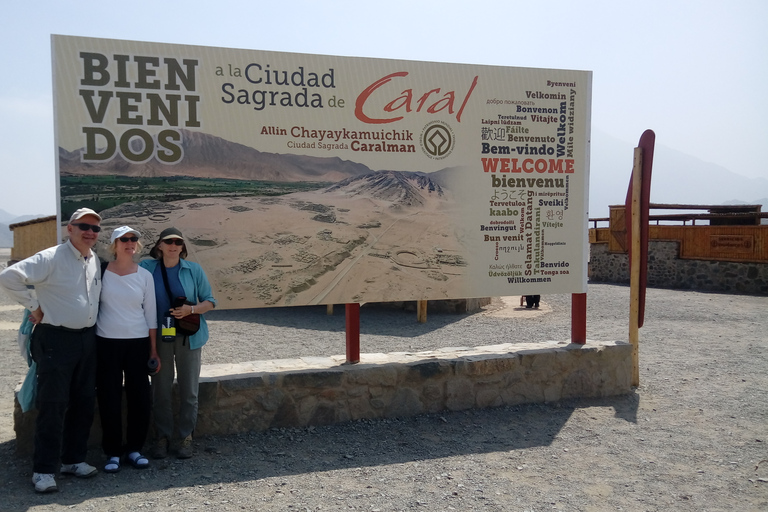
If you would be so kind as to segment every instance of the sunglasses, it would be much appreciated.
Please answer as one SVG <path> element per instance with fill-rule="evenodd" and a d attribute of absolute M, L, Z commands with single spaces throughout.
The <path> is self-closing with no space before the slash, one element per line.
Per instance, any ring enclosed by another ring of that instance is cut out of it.
<path fill-rule="evenodd" d="M 164 239 L 163 242 L 168 245 L 172 245 L 183 246 L 185 242 L 181 239 L 176 238 L 174 239 Z"/>
<path fill-rule="evenodd" d="M 93 231 L 94 233 L 98 233 L 100 232 L 102 228 L 101 227 L 97 225 L 93 225 L 86 223 L 73 223 L 72 225 L 76 226 L 77 227 L 81 230 L 85 232 L 89 230 Z"/>
<path fill-rule="evenodd" d="M 133 236 L 129 237 L 121 237 L 117 239 L 124 243 L 131 242 L 137 242 L 139 237 Z"/>

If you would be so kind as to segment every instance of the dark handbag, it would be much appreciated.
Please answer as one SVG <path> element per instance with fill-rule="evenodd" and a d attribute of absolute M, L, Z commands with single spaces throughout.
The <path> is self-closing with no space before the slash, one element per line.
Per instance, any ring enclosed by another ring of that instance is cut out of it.
<path fill-rule="evenodd" d="M 190 336 L 198 332 L 200 325 L 200 314 L 194 313 L 196 314 L 190 314 L 177 320 L 176 318 L 177 333 L 184 335 Z M 173 302 L 173 307 L 175 308 L 184 305 L 196 305 L 185 298 L 187 297 L 177 297 Z"/>
<path fill-rule="evenodd" d="M 200 314 L 191 314 L 179 319 L 175 319 L 176 329 L 176 333 L 186 336 L 191 336 L 198 332 L 200 325 Z M 160 268 L 167 294 L 171 303 L 173 309 L 186 304 L 194 306 L 193 302 L 188 301 L 186 297 L 180 297 L 172 298 L 172 295 L 168 281 L 166 269 L 162 261 L 159 261 Z"/>

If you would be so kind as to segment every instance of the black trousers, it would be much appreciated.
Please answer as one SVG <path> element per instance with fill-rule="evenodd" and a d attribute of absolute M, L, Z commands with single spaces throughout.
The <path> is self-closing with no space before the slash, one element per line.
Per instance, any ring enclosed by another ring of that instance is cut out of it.
<path fill-rule="evenodd" d="M 31 337 L 32 355 L 37 364 L 37 389 L 36 406 L 39 412 L 36 421 L 33 464 L 33 471 L 39 473 L 56 473 L 60 462 L 66 464 L 80 463 L 86 460 L 88 439 L 94 416 L 96 363 L 95 336 L 95 326 L 78 332 L 40 324 L 35 327 Z"/>
<path fill-rule="evenodd" d="M 151 402 L 151 393 L 147 365 L 150 355 L 150 338 L 126 339 L 103 338 L 97 336 L 98 369 L 97 374 L 97 394 L 103 434 L 102 447 L 107 457 L 117 457 L 127 453 L 141 451 L 146 440 L 150 420 Z M 123 442 L 122 401 L 123 389 L 125 389 L 127 412 L 125 444 Z"/>
<path fill-rule="evenodd" d="M 527 295 L 525 296 L 526 304 L 526 308 L 539 307 L 540 299 L 540 295 Z"/>

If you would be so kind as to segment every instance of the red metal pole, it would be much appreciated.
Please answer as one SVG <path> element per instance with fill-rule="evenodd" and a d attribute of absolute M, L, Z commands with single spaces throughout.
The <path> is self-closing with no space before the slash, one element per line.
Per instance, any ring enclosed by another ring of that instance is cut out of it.
<path fill-rule="evenodd" d="M 577 294 L 572 294 L 572 315 L 571 338 L 571 343 L 583 345 L 586 344 L 586 329 L 587 307 L 587 293 L 579 293 Z"/>
<path fill-rule="evenodd" d="M 346 335 L 346 357 L 348 365 L 360 362 L 360 303 L 351 303 L 345 305 Z"/>

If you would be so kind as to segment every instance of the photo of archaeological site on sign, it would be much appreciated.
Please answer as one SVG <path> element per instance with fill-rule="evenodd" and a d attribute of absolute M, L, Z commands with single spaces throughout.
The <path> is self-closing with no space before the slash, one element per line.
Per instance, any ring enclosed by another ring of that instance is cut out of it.
<path fill-rule="evenodd" d="M 183 231 L 190 258 L 204 266 L 221 307 L 229 308 L 463 298 L 527 293 L 582 292 L 586 286 L 586 203 L 591 74 L 587 72 L 524 69 L 317 56 L 54 36 L 54 85 L 61 220 L 65 222 L 73 210 L 86 205 L 101 213 L 106 231 L 123 224 L 141 230 L 146 251 L 162 230 L 172 225 Z"/>
<path fill-rule="evenodd" d="M 425 296 L 448 298 L 461 293 L 461 280 L 467 260 L 450 220 L 455 200 L 436 180 L 445 172 L 427 175 L 397 171 L 374 172 L 362 165 L 328 158 L 265 155 L 266 165 L 274 174 L 257 181 L 258 169 L 250 169 L 248 180 L 220 174 L 214 169 L 204 169 L 205 177 L 186 176 L 152 177 L 61 172 L 63 207 L 95 203 L 104 217 L 104 226 L 130 225 L 140 230 L 149 241 L 170 224 L 179 228 L 187 237 L 190 257 L 215 272 L 208 274 L 219 292 L 219 300 L 230 308 L 255 299 L 262 305 L 319 304 L 377 300 L 400 300 L 405 296 Z M 202 143 L 222 143 L 204 135 L 196 138 Z M 233 169 L 239 164 L 222 161 L 222 168 Z"/>

